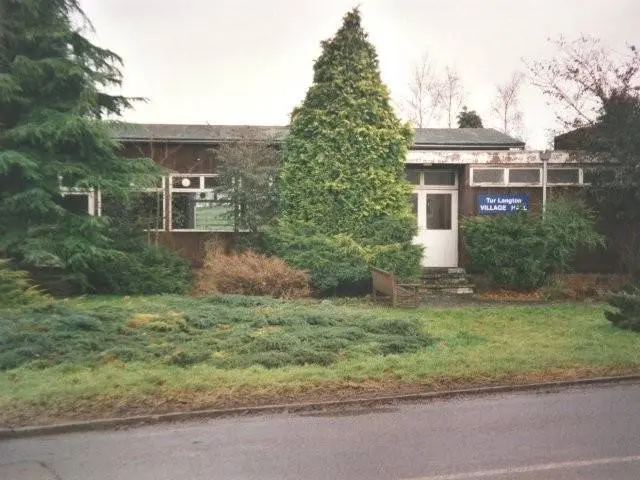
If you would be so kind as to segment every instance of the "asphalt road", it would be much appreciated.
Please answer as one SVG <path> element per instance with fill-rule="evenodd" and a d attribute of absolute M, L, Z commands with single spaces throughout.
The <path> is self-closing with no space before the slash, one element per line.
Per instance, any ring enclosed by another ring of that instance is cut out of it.
<path fill-rule="evenodd" d="M 297 415 L 277 415 L 151 426 L 128 430 L 83 433 L 0 441 L 0 480 L 54 480 L 283 479 L 417 479 L 422 480 L 507 479 L 588 479 L 601 480 L 640 479 L 640 384 L 621 384 L 612 386 L 569 389 L 553 393 L 522 393 L 393 406 L 374 410 Z"/>

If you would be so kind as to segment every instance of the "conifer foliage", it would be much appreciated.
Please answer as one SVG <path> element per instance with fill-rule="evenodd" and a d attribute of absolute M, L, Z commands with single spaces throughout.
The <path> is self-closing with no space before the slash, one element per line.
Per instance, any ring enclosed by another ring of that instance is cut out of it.
<path fill-rule="evenodd" d="M 79 192 L 100 189 L 110 195 L 124 196 L 132 184 L 142 187 L 156 181 L 159 172 L 150 160 L 125 160 L 117 155 L 118 145 L 110 136 L 105 117 L 117 115 L 130 105 L 130 99 L 104 92 L 121 84 L 120 58 L 112 52 L 92 44 L 84 34 L 92 28 L 76 0 L 0 0 L 0 252 L 27 268 L 52 270 L 86 279 L 86 274 L 102 262 L 123 258 L 123 253 L 114 242 L 107 219 L 89 216 L 61 193 L 61 185 Z"/>
<path fill-rule="evenodd" d="M 285 146 L 280 188 L 282 214 L 288 219 L 312 223 L 326 234 L 347 233 L 359 237 L 368 222 L 377 217 L 401 217 L 409 215 L 408 198 L 410 189 L 404 180 L 404 159 L 412 138 L 412 129 L 398 120 L 390 104 L 388 88 L 381 81 L 376 51 L 362 28 L 358 8 L 346 14 L 342 25 L 333 38 L 322 42 L 322 53 L 315 63 L 313 82 L 302 104 L 292 112 L 290 131 Z"/>
<path fill-rule="evenodd" d="M 281 236 L 276 230 L 268 235 L 270 244 L 280 246 L 272 251 L 297 267 L 310 271 L 315 289 L 326 292 L 362 282 L 368 277 L 367 264 L 394 271 L 402 278 L 410 278 L 416 275 L 420 267 L 421 248 L 411 244 L 416 228 L 416 222 L 409 208 L 410 187 L 404 179 L 404 160 L 413 135 L 411 127 L 396 117 L 390 103 L 389 90 L 381 81 L 377 54 L 362 27 L 358 8 L 346 14 L 342 25 L 333 38 L 322 42 L 322 53 L 315 63 L 313 81 L 302 104 L 291 113 L 290 133 L 285 141 L 280 179 Z M 318 269 L 320 264 L 330 265 L 329 271 Z M 310 242 L 308 231 L 313 232 L 314 242 Z"/>

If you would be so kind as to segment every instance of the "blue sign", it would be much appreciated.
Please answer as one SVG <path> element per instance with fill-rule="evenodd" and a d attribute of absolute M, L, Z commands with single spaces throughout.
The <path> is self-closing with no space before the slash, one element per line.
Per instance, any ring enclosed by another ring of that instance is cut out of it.
<path fill-rule="evenodd" d="M 528 194 L 516 194 L 506 193 L 504 194 L 479 194 L 477 197 L 477 213 L 480 215 L 489 215 L 514 214 L 519 211 L 528 211 Z"/>

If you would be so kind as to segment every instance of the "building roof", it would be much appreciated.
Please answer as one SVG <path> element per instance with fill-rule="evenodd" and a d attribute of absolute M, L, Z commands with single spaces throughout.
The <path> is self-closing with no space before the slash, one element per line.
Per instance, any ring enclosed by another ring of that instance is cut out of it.
<path fill-rule="evenodd" d="M 415 130 L 414 146 L 419 147 L 459 146 L 460 147 L 491 147 L 489 146 L 503 147 L 524 148 L 525 142 L 521 141 L 492 128 L 424 128 Z"/>
<path fill-rule="evenodd" d="M 286 135 L 289 127 L 283 126 L 221 125 L 169 124 L 153 124 L 113 123 L 114 138 L 122 142 L 139 142 L 158 141 L 176 143 L 214 143 L 231 142 L 244 139 L 251 139 L 281 141 Z M 415 130 L 414 148 L 465 148 L 469 149 L 478 148 L 523 148 L 525 143 L 491 128 L 424 128 Z"/>
<path fill-rule="evenodd" d="M 116 139 L 123 142 L 158 141 L 185 143 L 208 143 L 231 142 L 246 139 L 275 140 L 282 140 L 288 131 L 287 127 L 279 126 L 224 125 L 188 124 L 150 124 L 122 123 L 113 123 L 112 128 Z"/>

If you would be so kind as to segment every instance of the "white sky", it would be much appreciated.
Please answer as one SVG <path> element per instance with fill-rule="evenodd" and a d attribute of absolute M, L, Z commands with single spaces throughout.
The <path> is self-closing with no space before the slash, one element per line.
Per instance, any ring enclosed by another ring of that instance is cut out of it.
<path fill-rule="evenodd" d="M 311 81 L 313 60 L 320 54 L 320 41 L 331 37 L 339 27 L 344 14 L 359 2 L 350 0 L 81 0 L 81 4 L 94 25 L 96 42 L 118 53 L 125 60 L 123 92 L 128 95 L 147 97 L 150 101 L 125 114 L 124 120 L 153 123 L 265 124 L 285 125 L 292 108 L 301 102 Z M 553 53 L 547 38 L 562 34 L 570 40 L 586 33 L 600 37 L 608 46 L 621 50 L 629 43 L 640 44 L 640 0 L 360 0 L 364 28 L 378 51 L 383 80 L 389 86 L 395 103 L 400 105 L 406 96 L 411 69 L 426 51 L 443 70 L 446 65 L 456 66 L 467 91 L 466 104 L 480 114 L 486 126 L 498 126 L 489 114 L 497 83 L 505 81 L 514 70 L 524 70 L 522 59 L 541 59 Z M 526 85 L 522 99 L 526 139 L 530 148 L 544 148 L 548 137 L 547 130 L 553 126 L 553 112 L 535 87 Z M 445 126 L 443 120 L 428 126 Z"/>

